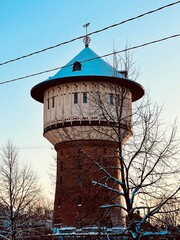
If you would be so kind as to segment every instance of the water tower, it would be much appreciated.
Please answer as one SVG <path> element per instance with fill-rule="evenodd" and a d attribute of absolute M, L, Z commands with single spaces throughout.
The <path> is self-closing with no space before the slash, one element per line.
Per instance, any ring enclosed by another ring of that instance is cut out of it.
<path fill-rule="evenodd" d="M 112 152 L 116 153 L 117 145 L 117 135 L 113 139 L 113 127 L 117 120 L 117 116 L 113 112 L 115 98 L 117 91 L 123 93 L 125 91 L 123 102 L 119 101 L 119 107 L 122 108 L 121 135 L 121 141 L 124 143 L 131 134 L 131 112 L 132 102 L 141 98 L 144 93 L 142 86 L 135 82 L 128 79 L 125 72 L 119 72 L 116 70 L 89 48 L 89 38 L 85 37 L 85 48 L 52 77 L 34 86 L 31 91 L 31 96 L 38 102 L 43 103 L 44 109 L 44 136 L 54 147 L 57 152 L 57 169 L 56 186 L 54 206 L 54 217 L 53 221 L 54 225 L 60 228 L 65 228 L 69 227 L 79 229 L 95 226 L 100 227 L 104 226 L 109 227 L 115 227 L 122 224 L 122 211 L 118 208 L 106 209 L 102 209 L 101 206 L 108 203 L 111 198 L 114 204 L 121 202 L 120 196 L 113 197 L 111 192 L 104 189 L 105 188 L 93 185 L 93 181 L 101 181 L 104 177 L 104 173 L 99 170 L 98 164 L 110 167 L 113 166 L 113 176 L 120 179 L 119 169 L 119 161 L 114 156 L 110 157 Z M 105 108 L 110 109 L 111 118 L 101 112 L 101 103 Z"/>

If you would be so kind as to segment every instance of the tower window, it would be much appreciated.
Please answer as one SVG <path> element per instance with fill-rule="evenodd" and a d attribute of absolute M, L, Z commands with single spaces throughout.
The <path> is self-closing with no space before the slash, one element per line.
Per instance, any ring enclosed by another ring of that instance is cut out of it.
<path fill-rule="evenodd" d="M 56 107 L 55 106 L 55 97 L 52 97 L 52 108 Z"/>
<path fill-rule="evenodd" d="M 78 176 L 78 186 L 82 186 L 82 180 L 83 182 L 82 177 L 82 176 Z"/>
<path fill-rule="evenodd" d="M 119 106 L 121 106 L 122 103 L 124 103 L 124 99 L 122 99 L 121 95 L 117 95 L 116 98 L 116 104 Z"/>
<path fill-rule="evenodd" d="M 77 204 L 78 206 L 82 206 L 82 199 L 80 195 L 79 195 L 77 200 Z"/>
<path fill-rule="evenodd" d="M 59 198 L 58 201 L 58 207 L 62 206 L 61 205 L 61 198 Z"/>
<path fill-rule="evenodd" d="M 82 220 L 80 220 L 82 219 L 78 220 L 77 224 L 78 228 L 82 228 Z"/>
<path fill-rule="evenodd" d="M 87 92 L 83 92 L 83 103 L 87 103 Z"/>
<path fill-rule="evenodd" d="M 77 104 L 78 102 L 78 93 L 76 91 L 74 94 L 74 104 Z"/>
<path fill-rule="evenodd" d="M 63 171 L 63 162 L 61 160 L 60 165 L 60 171 Z"/>
<path fill-rule="evenodd" d="M 113 103 L 114 101 L 113 100 L 114 96 L 111 92 L 109 95 L 109 104 L 111 105 L 115 104 Z"/>
<path fill-rule="evenodd" d="M 81 69 L 81 63 L 77 61 L 75 63 L 74 61 L 73 67 L 73 71 L 80 71 Z"/>
<path fill-rule="evenodd" d="M 48 109 L 50 109 L 50 99 L 48 97 L 47 101 Z"/>

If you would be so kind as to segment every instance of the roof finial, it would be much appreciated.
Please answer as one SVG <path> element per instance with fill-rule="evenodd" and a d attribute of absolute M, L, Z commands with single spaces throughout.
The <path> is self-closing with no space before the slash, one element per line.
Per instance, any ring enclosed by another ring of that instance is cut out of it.
<path fill-rule="evenodd" d="M 85 45 L 85 47 L 88 47 L 91 40 L 92 39 L 88 36 L 87 31 L 87 29 L 90 24 L 90 22 L 85 24 L 84 23 L 83 27 L 86 28 L 86 34 L 84 38 L 83 37 L 83 41 Z"/>

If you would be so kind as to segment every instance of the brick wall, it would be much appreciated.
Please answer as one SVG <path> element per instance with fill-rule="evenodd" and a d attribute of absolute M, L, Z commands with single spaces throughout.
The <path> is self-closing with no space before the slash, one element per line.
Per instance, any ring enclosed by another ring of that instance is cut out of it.
<path fill-rule="evenodd" d="M 106 226 L 110 227 L 119 225 L 122 219 L 122 214 L 120 208 L 102 209 L 99 206 L 106 204 L 118 203 L 122 201 L 116 194 L 96 185 L 95 187 L 92 183 L 93 180 L 103 183 L 106 181 L 107 185 L 116 188 L 120 187 L 111 179 L 107 178 L 106 174 L 101 170 L 99 168 L 96 163 L 102 166 L 116 178 L 120 178 L 118 167 L 119 165 L 119 159 L 114 157 L 118 155 L 116 143 L 108 141 L 94 140 L 86 140 L 82 141 L 78 141 L 74 142 L 72 141 L 60 143 L 55 146 L 57 153 L 57 172 L 56 187 L 54 207 L 54 224 L 63 227 L 73 227 L 80 228 L 94 225 L 99 226 Z"/>

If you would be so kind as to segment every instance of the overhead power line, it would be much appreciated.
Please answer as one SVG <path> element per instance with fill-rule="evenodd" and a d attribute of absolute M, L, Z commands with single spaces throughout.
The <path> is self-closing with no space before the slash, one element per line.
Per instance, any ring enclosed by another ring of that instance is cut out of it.
<path fill-rule="evenodd" d="M 24 147 L 14 147 L 18 150 L 42 150 L 40 149 L 54 150 L 54 148 L 50 146 L 28 146 Z M 4 147 L 0 147 L 0 149 L 4 149 Z"/>
<path fill-rule="evenodd" d="M 21 150 L 43 150 L 41 149 L 53 150 L 53 147 L 43 146 L 28 146 L 26 147 L 16 147 L 16 149 Z"/>
<path fill-rule="evenodd" d="M 175 5 L 180 3 L 180 1 L 176 1 L 176 2 L 171 3 L 158 8 L 141 14 L 139 15 L 114 24 L 103 28 L 89 33 L 88 36 L 93 35 L 102 32 L 111 28 L 116 27 L 118 26 L 126 23 L 140 18 L 145 16 L 159 11 L 164 9 Z M 0 66 L 17 61 L 22 59 L 27 58 L 34 55 L 50 50 L 58 47 L 64 45 L 68 44 L 77 40 L 81 39 L 85 37 L 85 35 L 83 35 L 78 37 L 77 37 L 70 40 L 65 41 L 49 47 L 33 52 L 16 58 L 0 63 Z"/>
<path fill-rule="evenodd" d="M 180 37 L 180 33 L 178 34 L 172 35 L 170 36 L 155 40 L 138 45 L 121 50 L 99 56 L 99 57 L 89 59 L 82 61 L 81 62 L 81 63 L 95 60 L 95 59 L 107 57 L 111 55 L 112 55 L 120 53 L 127 51 L 136 49 L 147 46 L 153 44 L 157 43 L 171 39 L 178 37 Z M 61 66 L 63 67 L 58 67 L 51 69 L 28 75 L 20 77 L 5 81 L 1 82 L 0 81 L 0 85 L 9 83 L 21 80 L 23 79 L 32 77 L 43 74 L 57 70 L 67 67 L 72 66 L 72 63 L 71 65 Z"/>

